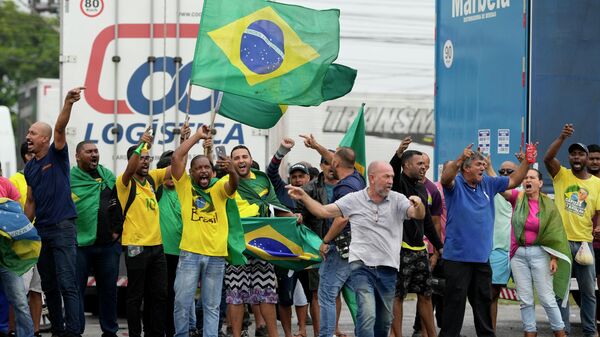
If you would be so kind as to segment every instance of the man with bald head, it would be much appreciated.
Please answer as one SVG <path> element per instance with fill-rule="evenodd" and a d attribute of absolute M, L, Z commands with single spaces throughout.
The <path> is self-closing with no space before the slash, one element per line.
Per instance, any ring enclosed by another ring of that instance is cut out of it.
<path fill-rule="evenodd" d="M 42 242 L 42 246 L 38 263 L 38 268 L 42 283 L 42 289 L 45 293 L 52 327 L 52 334 L 60 336 L 78 336 L 82 333 L 84 322 L 79 321 L 83 315 L 79 300 L 79 293 L 76 280 L 76 265 L 77 243 L 75 221 L 77 214 L 75 206 L 71 197 L 69 156 L 66 140 L 66 127 L 69 121 L 73 104 L 79 100 L 84 87 L 79 87 L 69 91 L 66 96 L 63 108 L 57 119 L 53 133 L 50 125 L 38 121 L 29 128 L 26 139 L 29 152 L 34 153 L 34 158 L 27 163 L 24 172 L 28 187 L 25 212 L 30 220 L 35 219 L 35 225 Z M 55 140 L 51 143 L 52 136 Z"/>
<path fill-rule="evenodd" d="M 418 195 L 407 198 L 402 194 L 391 190 L 393 182 L 394 172 L 390 164 L 381 161 L 377 161 L 370 164 L 368 168 L 369 187 L 346 195 L 333 203 L 324 206 L 311 198 L 299 187 L 288 186 L 291 197 L 302 202 L 311 213 L 320 218 L 345 217 L 351 221 L 352 240 L 350 244 L 349 259 L 351 274 L 351 282 L 356 294 L 358 308 L 356 326 L 356 333 L 358 337 L 388 336 L 392 318 L 392 305 L 394 297 L 397 273 L 400 263 L 400 245 L 403 233 L 403 220 L 411 218 L 424 219 L 426 210 Z M 340 232 L 344 226 L 332 226 L 324 241 Z"/>

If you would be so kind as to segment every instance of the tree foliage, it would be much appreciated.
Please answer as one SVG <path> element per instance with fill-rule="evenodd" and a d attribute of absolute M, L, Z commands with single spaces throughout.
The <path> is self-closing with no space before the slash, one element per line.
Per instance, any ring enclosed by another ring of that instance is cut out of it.
<path fill-rule="evenodd" d="M 44 17 L 19 10 L 12 1 L 0 1 L 0 105 L 5 105 L 12 109 L 17 101 L 18 87 L 38 77 L 56 78 L 59 76 L 59 20 L 55 17 Z"/>

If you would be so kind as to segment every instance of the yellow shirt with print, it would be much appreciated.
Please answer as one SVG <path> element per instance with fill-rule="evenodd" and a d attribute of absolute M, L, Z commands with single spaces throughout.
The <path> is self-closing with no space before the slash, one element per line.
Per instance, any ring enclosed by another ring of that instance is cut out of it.
<path fill-rule="evenodd" d="M 260 207 L 256 204 L 250 204 L 246 199 L 242 198 L 237 190 L 235 194 L 235 199 L 238 207 L 241 218 L 251 217 L 255 217 L 260 215 Z M 264 187 L 260 187 L 260 189 L 255 191 L 261 197 L 269 193 L 269 185 Z M 251 171 L 248 179 L 256 179 L 256 175 Z M 228 174 L 221 179 L 226 182 L 230 179 Z"/>
<path fill-rule="evenodd" d="M 126 215 L 123 226 L 122 245 L 147 246 L 153 246 L 162 244 L 160 228 L 158 203 L 155 196 L 155 192 L 151 185 L 147 180 L 142 184 L 132 177 L 129 184 L 136 183 L 136 195 Z M 121 174 L 116 181 L 117 194 L 123 210 L 129 197 L 130 187 L 123 184 Z M 157 169 L 148 171 L 148 175 L 152 177 L 156 186 L 160 186 L 163 182 L 166 173 L 166 169 Z"/>
<path fill-rule="evenodd" d="M 24 174 L 21 172 L 17 172 L 9 178 L 10 182 L 17 188 L 20 194 L 20 197 L 19 202 L 24 211 L 27 195 L 27 182 L 26 182 Z"/>
<path fill-rule="evenodd" d="M 211 187 L 204 190 L 210 197 L 212 203 L 205 199 L 193 189 L 190 176 L 185 172 L 184 175 L 178 180 L 173 179 L 180 202 L 183 225 L 183 230 L 180 245 L 180 249 L 198 254 L 209 256 L 227 256 L 228 222 L 226 210 L 226 203 L 229 198 L 233 199 L 233 196 L 228 196 L 225 187 L 226 182 L 222 179 L 218 181 Z"/>
<path fill-rule="evenodd" d="M 584 180 L 578 178 L 573 174 L 571 170 L 561 166 L 560 170 L 553 179 L 553 183 L 555 196 L 554 200 L 561 216 L 566 233 L 569 241 L 584 242 L 592 242 L 593 238 L 592 233 L 592 219 L 596 212 L 596 210 L 600 210 L 600 179 L 594 176 L 588 179 Z"/>

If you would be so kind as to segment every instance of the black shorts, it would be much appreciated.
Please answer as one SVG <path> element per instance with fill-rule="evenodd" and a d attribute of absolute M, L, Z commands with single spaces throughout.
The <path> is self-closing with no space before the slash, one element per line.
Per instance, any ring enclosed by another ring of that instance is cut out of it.
<path fill-rule="evenodd" d="M 414 251 L 402 247 L 400 257 L 401 255 L 400 270 L 397 279 L 395 297 L 405 298 L 408 293 L 416 293 L 421 295 L 430 296 L 432 295 L 432 275 L 430 269 L 427 250 Z"/>

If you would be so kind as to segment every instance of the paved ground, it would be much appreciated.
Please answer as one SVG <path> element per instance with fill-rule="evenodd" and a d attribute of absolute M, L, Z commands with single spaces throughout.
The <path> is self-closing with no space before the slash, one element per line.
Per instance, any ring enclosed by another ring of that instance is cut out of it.
<path fill-rule="evenodd" d="M 503 337 L 522 336 L 520 313 L 519 305 L 499 305 L 497 337 Z M 415 301 L 406 301 L 404 307 L 405 312 L 403 333 L 405 337 L 410 337 L 412 334 L 412 326 L 415 309 Z M 538 336 L 553 336 L 542 307 L 538 305 L 536 309 L 538 325 Z M 96 337 L 101 335 L 97 317 L 89 315 L 87 317 L 86 333 L 83 336 L 90 337 Z M 463 336 L 476 336 L 475 330 L 473 322 L 471 308 L 468 307 L 465 315 L 464 326 L 462 332 Z M 341 328 L 349 337 L 354 336 L 353 331 L 354 327 L 349 312 L 344 308 L 341 320 Z M 579 313 L 578 306 L 571 306 L 571 320 L 573 328 L 573 336 L 581 336 Z M 128 336 L 127 331 L 127 322 L 123 319 L 119 321 L 121 329 L 118 336 Z M 312 327 L 308 327 L 308 337 L 313 337 Z M 250 328 L 250 336 L 254 337 L 254 323 Z M 280 336 L 284 335 L 279 325 Z M 294 332 L 298 331 L 294 328 Z"/>

